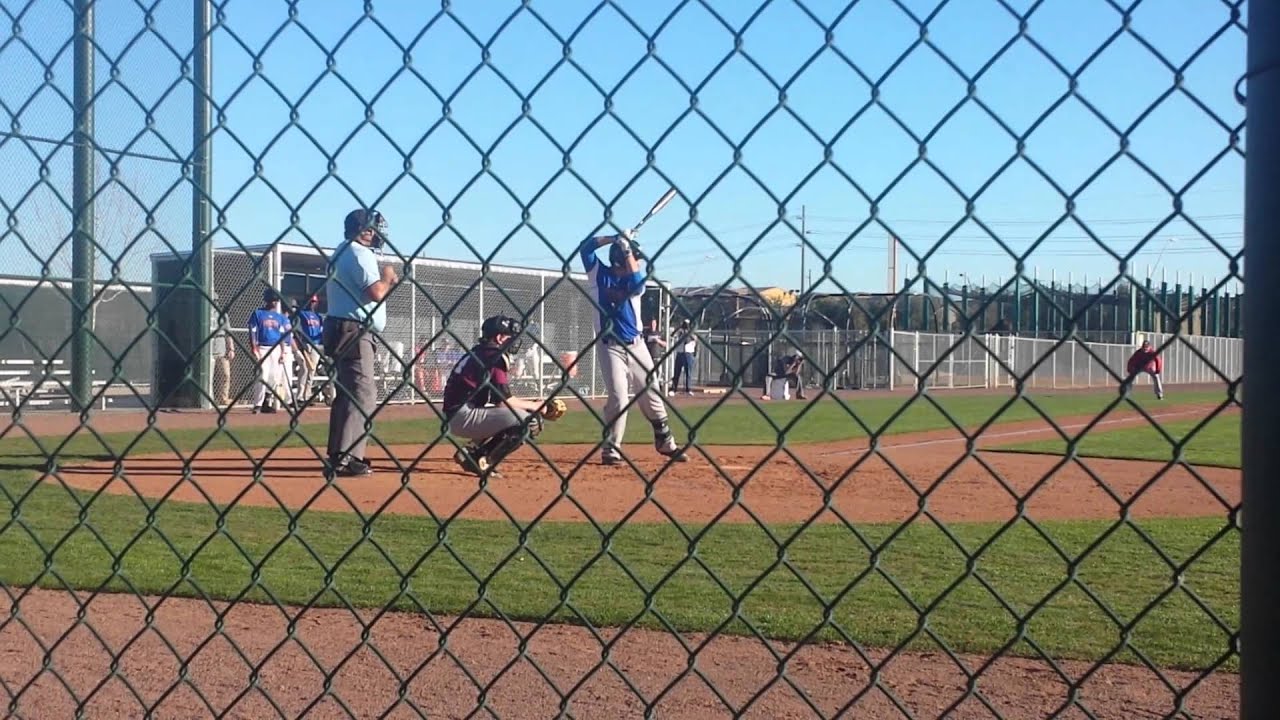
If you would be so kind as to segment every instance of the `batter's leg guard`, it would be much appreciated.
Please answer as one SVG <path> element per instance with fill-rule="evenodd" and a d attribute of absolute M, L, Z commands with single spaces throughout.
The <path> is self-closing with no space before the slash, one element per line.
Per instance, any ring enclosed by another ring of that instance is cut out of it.
<path fill-rule="evenodd" d="M 664 421 L 653 422 L 655 448 L 658 453 L 679 462 L 687 462 L 689 458 L 678 446 L 669 427 L 668 422 Z"/>

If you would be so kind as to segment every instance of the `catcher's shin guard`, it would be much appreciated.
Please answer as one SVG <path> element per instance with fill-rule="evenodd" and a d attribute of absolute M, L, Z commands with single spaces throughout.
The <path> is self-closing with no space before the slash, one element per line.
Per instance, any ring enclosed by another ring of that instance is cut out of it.
<path fill-rule="evenodd" d="M 495 467 L 507 456 L 516 450 L 529 439 L 537 436 L 542 430 L 542 419 L 536 415 L 530 417 L 527 426 L 521 425 L 501 432 L 482 443 L 479 449 L 478 455 L 485 460 L 490 468 Z"/>

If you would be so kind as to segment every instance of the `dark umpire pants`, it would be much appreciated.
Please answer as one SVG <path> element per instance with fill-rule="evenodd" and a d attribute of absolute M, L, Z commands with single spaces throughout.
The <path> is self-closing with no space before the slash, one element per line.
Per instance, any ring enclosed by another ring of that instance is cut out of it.
<path fill-rule="evenodd" d="M 377 398 L 374 376 L 375 366 L 375 336 L 358 321 L 331 317 L 326 317 L 323 328 L 324 353 L 332 359 L 332 371 L 336 380 L 335 395 L 330 414 L 327 451 L 330 458 L 340 465 L 349 458 L 364 459 Z"/>

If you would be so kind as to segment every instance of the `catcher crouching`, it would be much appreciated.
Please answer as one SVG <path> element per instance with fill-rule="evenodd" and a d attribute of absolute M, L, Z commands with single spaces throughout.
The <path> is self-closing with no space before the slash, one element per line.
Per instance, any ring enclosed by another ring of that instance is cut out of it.
<path fill-rule="evenodd" d="M 479 475 L 490 474 L 504 458 L 541 432 L 544 420 L 557 420 L 565 414 L 567 405 L 560 399 L 521 399 L 511 397 L 508 376 L 511 358 L 518 353 L 523 326 L 517 319 L 499 315 L 486 319 L 482 325 L 480 341 L 451 369 L 443 394 L 443 410 L 450 434 L 471 441 L 455 454 L 455 461 L 467 471 Z"/>

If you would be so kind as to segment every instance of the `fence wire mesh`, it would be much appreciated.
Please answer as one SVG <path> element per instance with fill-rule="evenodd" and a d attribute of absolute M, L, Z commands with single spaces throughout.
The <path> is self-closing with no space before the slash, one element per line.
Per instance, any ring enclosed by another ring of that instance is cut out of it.
<path fill-rule="evenodd" d="M 844 717 L 1232 717 L 1239 711 L 1242 342 L 1244 105 L 1236 87 L 1248 30 L 1244 0 L 1169 4 L 1145 0 L 815 0 L 341 4 L 236 0 L 0 0 L 0 165 L 0 259 L 0 398 L 10 415 L 0 438 L 0 700 L 14 717 Z M 460 412 L 445 391 L 475 364 L 486 318 L 517 318 L 523 346 L 504 360 L 514 401 L 488 396 L 498 376 L 483 373 Z M 337 229 L 351 208 L 378 208 L 392 229 L 354 286 L 350 228 Z M 301 314 L 313 296 L 325 324 L 325 356 L 306 391 Z M 602 258 L 641 216 L 637 282 Z M 274 292 L 292 329 L 275 338 L 260 312 Z M 343 288 L 387 322 L 344 321 Z M 568 402 L 564 419 L 541 421 L 550 396 Z M 644 211 L 670 187 L 676 198 L 651 219 Z M 597 236 L 601 267 L 582 259 Z"/>

